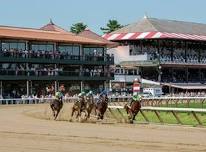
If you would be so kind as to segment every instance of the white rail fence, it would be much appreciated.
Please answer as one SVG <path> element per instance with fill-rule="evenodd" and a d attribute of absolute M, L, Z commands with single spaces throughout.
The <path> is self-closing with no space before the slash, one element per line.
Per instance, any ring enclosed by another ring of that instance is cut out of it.
<path fill-rule="evenodd" d="M 143 98 L 142 103 L 142 105 L 147 106 L 158 106 L 163 105 L 163 104 L 167 106 L 170 104 L 174 104 L 176 105 L 180 103 L 187 103 L 189 108 L 189 104 L 192 102 L 199 102 L 203 104 L 206 103 L 206 97 L 154 97 L 152 98 Z M 50 101 L 54 99 L 52 98 L 16 98 L 12 99 L 0 99 L 0 104 L 30 104 L 45 103 Z M 131 101 L 131 96 L 117 96 L 119 97 L 110 96 L 109 99 L 110 102 L 128 102 L 130 99 Z M 73 102 L 79 98 L 77 97 L 68 97 L 64 99 L 64 102 Z M 99 97 L 95 96 L 95 100 L 96 99 Z"/>
<path fill-rule="evenodd" d="M 197 114 L 206 114 L 206 109 L 190 108 L 177 108 L 159 107 L 142 107 L 140 111 L 140 112 L 143 117 L 145 121 L 149 123 L 152 120 L 149 120 L 145 113 L 145 111 L 147 111 L 154 112 L 158 119 L 160 123 L 165 123 L 160 114 L 160 112 L 163 112 L 172 113 L 172 114 L 176 120 L 177 123 L 183 125 L 183 122 L 181 121 L 181 117 L 178 116 L 178 113 L 187 113 L 190 115 L 188 116 L 193 116 L 193 118 L 197 121 L 198 125 L 202 126 L 203 124 L 202 120 L 201 120 Z M 117 111 L 121 116 L 122 118 L 127 119 L 122 112 L 122 111 L 120 110 L 125 108 L 122 106 L 109 106 L 108 108 L 109 110 L 115 118 L 117 118 L 112 110 L 117 110 Z"/>
<path fill-rule="evenodd" d="M 183 123 L 178 115 L 178 113 L 187 113 L 191 116 L 197 121 L 199 125 L 203 125 L 202 121 L 197 114 L 201 114 L 202 115 L 206 114 L 206 109 L 193 108 L 181 108 L 157 107 L 158 105 L 162 105 L 162 104 L 166 105 L 173 104 L 177 105 L 180 103 L 187 103 L 189 107 L 189 105 L 193 102 L 198 102 L 202 103 L 202 108 L 204 103 L 206 103 L 206 97 L 159 97 L 161 98 L 156 97 L 154 98 L 144 98 L 142 102 L 143 107 L 141 108 L 140 112 L 146 122 L 151 122 L 145 114 L 146 111 L 154 112 L 158 119 L 160 123 L 164 123 L 164 121 L 161 116 L 159 112 L 164 112 L 171 113 L 179 124 L 183 124 Z M 0 104 L 36 104 L 47 103 L 55 99 L 51 98 L 19 98 L 17 99 L 0 99 Z M 123 105 L 132 98 L 130 97 L 109 97 L 110 101 L 109 107 L 108 109 L 111 113 L 115 115 L 112 111 L 117 110 L 119 114 L 120 114 L 122 118 L 127 119 L 123 113 L 122 114 Z M 79 98 L 77 97 L 71 97 L 64 99 L 64 102 L 73 102 Z M 97 99 L 97 97 L 94 98 Z"/>

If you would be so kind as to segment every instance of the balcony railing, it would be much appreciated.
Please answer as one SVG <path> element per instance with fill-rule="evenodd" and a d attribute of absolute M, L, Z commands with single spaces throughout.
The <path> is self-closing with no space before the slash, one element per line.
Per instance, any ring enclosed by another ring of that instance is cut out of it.
<path fill-rule="evenodd" d="M 47 61 L 51 63 L 55 63 L 55 60 L 57 63 L 62 62 L 64 63 L 68 62 L 87 63 L 99 64 L 97 63 L 106 64 L 114 64 L 114 57 L 112 57 L 108 55 L 102 56 L 86 55 L 82 56 L 78 55 L 72 55 L 65 53 L 50 52 L 44 53 L 39 53 L 37 50 L 36 52 L 34 51 L 28 52 L 30 51 L 15 52 L 5 51 L 1 51 L 0 53 L 0 57 L 2 61 L 9 62 L 11 62 L 10 58 L 14 59 L 11 61 L 13 62 L 16 60 L 21 60 L 25 62 L 28 61 L 39 61 L 37 62 Z"/>
<path fill-rule="evenodd" d="M 3 80 L 26 80 L 24 79 L 31 80 L 108 80 L 113 79 L 113 74 L 102 72 L 84 72 L 66 71 L 48 70 L 14 70 L 0 69 L 0 79 Z"/>
<path fill-rule="evenodd" d="M 178 55 L 173 56 L 173 60 L 172 57 L 169 55 L 164 55 L 166 56 L 161 56 L 160 58 L 160 62 L 163 64 L 193 64 L 191 65 L 196 64 L 206 64 L 206 57 L 204 57 L 204 56 L 199 59 L 198 60 L 197 56 L 187 56 L 187 58 L 186 58 L 182 56 L 176 56 Z"/>

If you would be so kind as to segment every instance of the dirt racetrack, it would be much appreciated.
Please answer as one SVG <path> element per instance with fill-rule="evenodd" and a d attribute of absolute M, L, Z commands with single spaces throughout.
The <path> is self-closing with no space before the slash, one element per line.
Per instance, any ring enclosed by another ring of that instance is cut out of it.
<path fill-rule="evenodd" d="M 197 152 L 197 151 L 206 152 L 206 128 L 197 128 L 178 126 L 145 125 L 139 124 L 135 125 L 123 124 L 80 123 L 73 123 L 66 121 L 55 121 L 35 118 L 27 115 L 30 113 L 35 113 L 42 112 L 49 106 L 46 104 L 44 105 L 26 105 L 4 106 L 0 106 L 0 152 L 68 152 L 72 151 L 85 152 L 135 152 L 139 151 L 142 152 Z"/>

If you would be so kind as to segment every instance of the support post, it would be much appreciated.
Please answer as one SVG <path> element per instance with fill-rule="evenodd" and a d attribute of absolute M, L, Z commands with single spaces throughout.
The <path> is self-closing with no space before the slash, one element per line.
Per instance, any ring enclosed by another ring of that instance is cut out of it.
<path fill-rule="evenodd" d="M 26 84 L 28 85 L 26 85 L 27 89 L 27 97 L 29 97 L 29 82 L 28 79 Z"/>
<path fill-rule="evenodd" d="M 155 110 L 156 111 L 154 111 L 160 122 L 163 123 L 163 121 L 161 117 L 160 116 L 159 112 Z"/>
<path fill-rule="evenodd" d="M 0 82 L 0 95 L 3 96 L 3 89 L 2 86 L 3 88 L 2 81 L 0 81 Z"/>
<path fill-rule="evenodd" d="M 81 93 L 82 92 L 84 87 L 83 81 L 81 81 L 80 88 Z"/>
<path fill-rule="evenodd" d="M 2 81 L 0 81 L 0 82 L 0 90 L 1 98 L 0 99 L 3 99 L 3 89 L 2 86 L 3 88 Z M 2 104 L 2 100 L 0 100 L 0 104 Z"/>
<path fill-rule="evenodd" d="M 182 124 L 182 123 L 179 118 L 177 114 L 173 111 L 172 112 L 173 116 L 175 117 L 178 123 L 178 124 Z"/>
<path fill-rule="evenodd" d="M 194 111 L 192 111 L 192 113 L 194 117 L 197 121 L 199 125 L 203 125 L 201 121 L 198 117 Z"/>
<path fill-rule="evenodd" d="M 59 82 L 55 81 L 55 86 L 54 87 L 56 93 L 58 89 L 58 83 Z"/>
<path fill-rule="evenodd" d="M 107 81 L 104 81 L 104 90 L 107 90 L 108 88 L 107 83 L 108 85 Z"/>
<path fill-rule="evenodd" d="M 118 117 L 116 116 L 112 109 L 108 108 L 109 111 L 114 118 L 119 121 Z"/>
<path fill-rule="evenodd" d="M 140 112 L 146 121 L 147 122 L 149 122 L 149 120 L 141 109 L 140 108 Z"/>
<path fill-rule="evenodd" d="M 112 80 L 109 80 L 109 91 L 112 91 Z"/>
<path fill-rule="evenodd" d="M 31 80 L 30 82 L 30 94 L 32 95 L 33 94 L 32 85 L 33 85 Z"/>

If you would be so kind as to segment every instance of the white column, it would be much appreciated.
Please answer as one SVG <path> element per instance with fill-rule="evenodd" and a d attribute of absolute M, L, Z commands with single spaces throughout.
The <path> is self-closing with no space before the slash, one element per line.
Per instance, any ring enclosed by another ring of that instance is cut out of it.
<path fill-rule="evenodd" d="M 33 92 L 32 91 L 33 86 L 32 85 L 32 81 L 30 81 L 30 94 L 32 95 Z"/>
<path fill-rule="evenodd" d="M 109 91 L 112 91 L 112 80 L 109 80 Z"/>
<path fill-rule="evenodd" d="M 57 49 L 57 43 L 54 43 L 54 46 L 52 51 L 53 51 L 53 55 L 54 53 L 55 51 L 56 53 Z M 53 58 L 55 58 L 54 55 L 53 56 Z"/>
<path fill-rule="evenodd" d="M 2 86 L 3 88 L 2 82 L 1 80 L 0 83 L 0 93 L 2 97 L 3 93 L 3 89 Z"/>
<path fill-rule="evenodd" d="M 29 41 L 26 41 L 25 43 L 26 45 L 25 46 L 26 48 L 24 49 L 29 50 Z"/>
<path fill-rule="evenodd" d="M 107 90 L 108 89 L 108 85 L 107 81 L 104 81 L 104 90 Z"/>
<path fill-rule="evenodd" d="M 27 98 L 29 95 L 29 82 L 28 79 L 26 84 L 28 85 L 26 85 L 27 89 Z"/>
<path fill-rule="evenodd" d="M 83 82 L 82 80 L 80 86 L 81 91 L 82 93 L 84 86 Z"/>
<path fill-rule="evenodd" d="M 55 81 L 55 88 L 54 86 L 55 92 L 57 92 L 58 88 L 58 83 L 59 82 Z"/>
<path fill-rule="evenodd" d="M 2 81 L 0 81 L 0 93 L 3 98 L 3 90 L 2 85 Z M 2 104 L 2 100 L 1 99 L 0 104 Z"/>
<path fill-rule="evenodd" d="M 84 46 L 80 45 L 80 56 L 84 55 L 83 54 L 83 47 Z"/>

